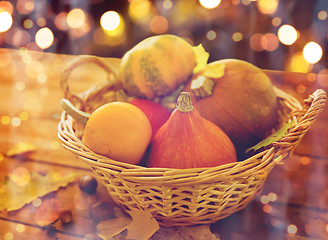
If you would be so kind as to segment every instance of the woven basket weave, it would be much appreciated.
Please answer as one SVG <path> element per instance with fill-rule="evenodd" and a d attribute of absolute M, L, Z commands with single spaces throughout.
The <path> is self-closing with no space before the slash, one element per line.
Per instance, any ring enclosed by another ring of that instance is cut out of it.
<path fill-rule="evenodd" d="M 243 161 L 210 168 L 180 169 L 148 168 L 119 162 L 97 154 L 84 145 L 81 139 L 83 128 L 63 111 L 58 127 L 58 135 L 64 147 L 80 159 L 86 162 L 97 175 L 99 179 L 107 188 L 112 198 L 126 210 L 140 209 L 149 210 L 162 226 L 182 226 L 211 223 L 226 217 L 243 208 L 256 197 L 261 190 L 272 168 L 283 160 L 295 147 L 301 140 L 324 107 L 326 99 L 325 91 L 318 89 L 301 105 L 296 99 L 275 87 L 281 109 L 281 121 L 285 122 L 289 119 L 293 119 L 295 123 L 284 137 L 263 150 Z M 63 72 L 61 82 L 65 97 L 82 110 L 91 112 L 99 106 L 107 102 L 115 101 L 115 91 L 120 88 L 115 70 L 107 62 L 93 56 L 81 56 L 69 63 Z M 92 88 L 80 95 L 71 93 L 68 82 L 69 76 L 73 69 L 85 63 L 93 63 L 104 69 L 108 74 L 108 81 Z"/>

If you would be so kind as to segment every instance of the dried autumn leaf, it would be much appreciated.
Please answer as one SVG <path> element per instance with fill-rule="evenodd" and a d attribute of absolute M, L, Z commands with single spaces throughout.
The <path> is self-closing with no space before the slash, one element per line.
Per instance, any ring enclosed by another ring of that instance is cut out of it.
<path fill-rule="evenodd" d="M 44 175 L 39 174 L 35 172 L 30 172 L 25 169 L 25 170 L 21 167 L 13 170 L 13 172 L 5 177 L 6 181 L 0 184 L 0 211 L 4 210 L 11 211 L 19 209 L 36 199 L 36 198 L 41 197 L 51 192 L 56 191 L 61 187 L 66 187 L 69 183 L 74 181 L 78 174 L 72 173 L 65 175 L 60 174 L 62 173 L 51 171 Z"/>
<path fill-rule="evenodd" d="M 209 225 L 200 225 L 198 226 L 173 227 L 168 228 L 166 227 L 162 227 L 149 239 L 152 240 L 187 240 L 185 239 L 192 240 L 219 240 L 220 238 L 218 237 L 210 231 Z"/>
<path fill-rule="evenodd" d="M 119 208 L 114 208 L 115 213 L 116 217 L 108 220 L 102 221 L 97 225 L 97 230 L 98 236 L 105 240 L 109 240 L 114 238 L 113 237 L 123 232 L 132 221 L 131 217 L 123 213 L 122 212 Z"/>
<path fill-rule="evenodd" d="M 7 151 L 6 155 L 9 157 L 11 157 L 27 153 L 31 152 L 36 150 L 36 148 L 34 144 L 26 142 L 20 142 L 14 145 Z"/>
<path fill-rule="evenodd" d="M 146 240 L 148 240 L 159 228 L 159 224 L 151 214 L 149 211 L 139 210 L 131 210 L 133 211 L 128 211 L 128 213 L 132 218 L 133 219 L 130 225 L 127 227 L 128 233 L 127 239 Z"/>
<path fill-rule="evenodd" d="M 54 199 L 48 199 L 44 201 L 43 201 L 41 205 L 38 208 L 35 215 L 35 220 L 38 225 L 42 227 L 50 224 L 56 221 L 59 217 L 61 206 L 60 202 L 58 200 Z"/>

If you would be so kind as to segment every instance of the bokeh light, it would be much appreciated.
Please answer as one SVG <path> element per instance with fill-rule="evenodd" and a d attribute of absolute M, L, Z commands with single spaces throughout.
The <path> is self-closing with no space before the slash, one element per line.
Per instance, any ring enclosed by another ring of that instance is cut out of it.
<path fill-rule="evenodd" d="M 292 224 L 291 224 L 287 227 L 287 231 L 288 233 L 293 235 L 297 233 L 298 229 L 296 225 Z"/>
<path fill-rule="evenodd" d="M 132 20 L 138 22 L 142 22 L 146 20 L 150 12 L 151 4 L 148 0 L 134 0 L 129 3 L 128 13 L 129 15 Z"/>
<path fill-rule="evenodd" d="M 262 12 L 264 14 L 272 14 L 276 12 L 278 6 L 279 0 L 258 0 L 257 3 L 257 7 L 261 13 Z"/>
<path fill-rule="evenodd" d="M 121 19 L 119 15 L 116 11 L 107 11 L 101 16 L 100 23 L 103 29 L 108 30 L 108 31 L 115 30 L 120 25 Z"/>
<path fill-rule="evenodd" d="M 199 0 L 200 5 L 205 8 L 208 9 L 213 9 L 215 8 L 220 4 L 221 0 Z"/>
<path fill-rule="evenodd" d="M 285 45 L 292 45 L 297 39 L 298 35 L 296 30 L 293 26 L 286 24 L 282 26 L 281 26 L 278 31 L 278 35 L 279 41 Z"/>
<path fill-rule="evenodd" d="M 81 9 L 79 8 L 78 8 L 71 10 L 67 15 L 67 24 L 72 28 L 79 28 L 83 26 L 86 20 L 86 16 L 85 12 Z"/>
<path fill-rule="evenodd" d="M 35 36 L 35 41 L 38 46 L 42 49 L 46 49 L 50 47 L 53 43 L 54 41 L 54 37 L 53 33 L 49 28 L 45 27 L 37 31 L 36 35 Z"/>
<path fill-rule="evenodd" d="M 208 40 L 212 40 L 216 39 L 217 35 L 215 31 L 211 30 L 207 32 L 207 36 L 206 34 Z"/>
<path fill-rule="evenodd" d="M 13 7 L 12 3 L 11 3 L 8 1 L 0 1 L 0 12 L 8 12 L 11 16 L 13 12 Z"/>
<path fill-rule="evenodd" d="M 318 62 L 322 57 L 323 51 L 321 47 L 318 43 L 314 42 L 310 42 L 306 44 L 303 49 L 303 55 L 306 61 L 312 64 L 314 64 Z"/>
<path fill-rule="evenodd" d="M 55 24 L 58 29 L 63 31 L 67 31 L 69 28 L 69 26 L 67 20 L 67 15 L 69 15 L 65 12 L 62 12 L 58 14 L 55 19 Z"/>
<path fill-rule="evenodd" d="M 35 5 L 33 0 L 18 0 L 16 5 L 17 11 L 21 14 L 27 15 L 31 13 L 32 11 L 33 13 L 34 7 Z"/>
<path fill-rule="evenodd" d="M 13 170 L 11 177 L 12 181 L 17 185 L 20 186 L 24 186 L 28 184 L 30 182 L 31 178 L 30 172 L 25 168 L 23 167 L 17 167 L 17 168 Z"/>
<path fill-rule="evenodd" d="M 327 11 L 321 10 L 323 11 L 319 11 L 317 15 L 318 17 L 318 19 L 322 20 L 326 20 L 328 16 Z"/>
<path fill-rule="evenodd" d="M 8 31 L 11 27 L 13 23 L 13 21 L 12 16 L 7 12 L 5 11 L 1 12 L 0 10 L 0 33 L 3 32 L 4 32 Z"/>
<path fill-rule="evenodd" d="M 286 68 L 287 71 L 296 72 L 306 73 L 310 71 L 311 67 L 308 61 L 306 61 L 304 57 L 302 52 L 298 52 L 293 55 L 292 56 L 287 65 Z"/>
<path fill-rule="evenodd" d="M 243 34 L 239 32 L 234 32 L 236 33 L 233 33 L 232 37 L 233 41 L 238 42 L 242 41 L 243 39 Z"/>
<path fill-rule="evenodd" d="M 151 19 L 150 24 L 149 26 L 152 32 L 156 34 L 161 34 L 165 33 L 168 29 L 168 22 L 166 18 L 162 16 L 157 16 L 159 15 L 155 16 Z"/>

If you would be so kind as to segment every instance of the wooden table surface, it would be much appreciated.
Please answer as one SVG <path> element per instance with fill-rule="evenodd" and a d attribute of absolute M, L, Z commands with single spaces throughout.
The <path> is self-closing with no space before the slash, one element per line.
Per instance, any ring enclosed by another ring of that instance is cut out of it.
<path fill-rule="evenodd" d="M 62 174 L 79 173 L 86 175 L 92 175 L 91 171 L 85 163 L 77 159 L 69 152 L 63 148 L 57 137 L 57 127 L 61 111 L 59 102 L 63 95 L 60 85 L 60 73 L 65 65 L 73 56 L 18 50 L 0 49 L 0 177 L 14 172 L 17 168 L 22 167 L 30 171 L 47 173 L 51 170 Z M 210 226 L 212 231 L 218 233 L 222 239 L 328 239 L 328 116 L 328 107 L 326 107 L 317 120 L 295 150 L 294 154 L 285 160 L 285 164 L 276 166 L 270 174 L 261 194 L 244 209 Z M 39 226 L 34 218 L 37 207 L 31 203 L 16 211 L 0 211 L 0 239 L 97 239 L 96 222 L 88 216 L 90 207 L 94 202 L 110 199 L 105 190 L 100 184 L 94 197 L 83 195 L 75 181 L 67 186 L 40 198 L 41 201 L 52 198 L 59 200 L 63 208 L 71 209 L 73 216 L 73 222 L 65 226 L 58 221 L 53 224 L 55 228 L 49 234 L 49 229 Z M 322 75 L 266 71 L 271 78 L 274 84 L 300 100 L 307 98 L 315 89 L 321 88 L 327 91 L 328 83 L 328 75 Z M 92 65 L 72 73 L 72 83 L 78 82 L 76 91 L 87 88 L 95 81 L 106 77 L 101 71 L 92 71 Z M 8 154 L 16 146 L 23 142 L 36 148 L 27 154 Z M 78 202 L 82 199 L 88 199 L 82 208 Z M 16 196 L 8 196 L 9 202 Z M 94 72 L 91 77 L 90 71 Z M 118 61 L 113 60 L 116 65 Z"/>

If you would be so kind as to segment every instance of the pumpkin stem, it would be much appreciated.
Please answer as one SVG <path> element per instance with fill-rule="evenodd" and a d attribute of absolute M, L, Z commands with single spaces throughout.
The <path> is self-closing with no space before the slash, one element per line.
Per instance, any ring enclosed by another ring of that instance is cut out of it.
<path fill-rule="evenodd" d="M 215 86 L 215 82 L 210 79 L 203 76 L 199 76 L 199 77 L 191 81 L 191 89 L 197 97 L 204 98 L 202 97 L 207 97 L 211 95 L 212 95 L 214 86 Z"/>
<path fill-rule="evenodd" d="M 176 107 L 180 112 L 189 112 L 193 110 L 193 106 L 191 101 L 191 97 L 189 92 L 181 92 L 177 100 L 177 104 Z"/>
<path fill-rule="evenodd" d="M 61 105 L 64 110 L 74 119 L 80 123 L 85 126 L 90 116 L 90 114 L 82 111 L 78 109 L 67 99 L 62 99 L 61 101 Z"/>

